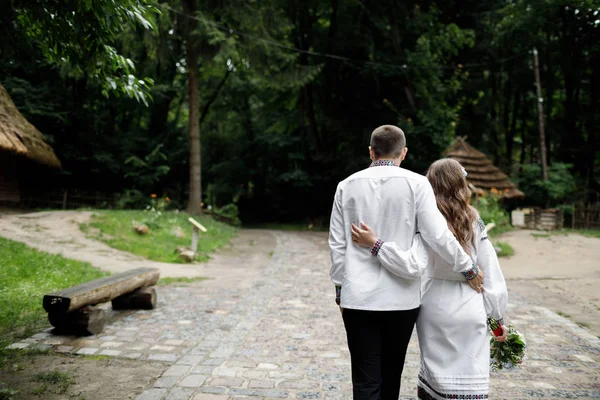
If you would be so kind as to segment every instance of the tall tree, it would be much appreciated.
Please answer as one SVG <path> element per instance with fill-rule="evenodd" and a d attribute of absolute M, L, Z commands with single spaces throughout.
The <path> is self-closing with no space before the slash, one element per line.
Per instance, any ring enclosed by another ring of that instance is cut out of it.
<path fill-rule="evenodd" d="M 189 197 L 187 207 L 187 211 L 192 214 L 198 214 L 202 212 L 201 158 L 200 125 L 198 90 L 198 42 L 196 38 L 197 21 L 195 12 L 196 8 L 195 0 L 182 0 L 182 6 L 184 13 L 185 20 L 184 25 L 185 39 L 188 95 L 189 115 L 189 175 L 190 179 L 189 190 Z"/>

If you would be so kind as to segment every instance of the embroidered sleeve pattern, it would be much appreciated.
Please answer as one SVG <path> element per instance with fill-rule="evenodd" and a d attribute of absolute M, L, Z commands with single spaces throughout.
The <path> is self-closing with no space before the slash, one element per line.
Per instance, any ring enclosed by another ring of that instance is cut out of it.
<path fill-rule="evenodd" d="M 481 233 L 480 240 L 483 241 L 487 239 L 488 239 L 487 231 L 486 230 L 486 226 L 484 222 L 480 216 L 478 220 L 478 225 Z"/>
<path fill-rule="evenodd" d="M 341 291 L 341 286 L 336 285 L 335 287 L 336 293 L 336 297 L 335 301 L 338 306 L 340 305 Z"/>
<path fill-rule="evenodd" d="M 479 272 L 479 269 L 476 264 L 473 263 L 473 267 L 469 270 L 464 272 L 462 272 L 463 276 L 468 280 L 471 280 L 478 276 Z"/>
<path fill-rule="evenodd" d="M 374 245 L 371 250 L 371 254 L 374 256 L 377 256 L 384 242 L 382 240 L 378 239 Z"/>

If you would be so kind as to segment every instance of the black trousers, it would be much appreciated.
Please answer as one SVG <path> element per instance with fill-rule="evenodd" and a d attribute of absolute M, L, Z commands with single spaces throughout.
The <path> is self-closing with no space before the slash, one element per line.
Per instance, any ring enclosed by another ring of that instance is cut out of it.
<path fill-rule="evenodd" d="M 367 311 L 348 309 L 344 309 L 343 317 L 351 359 L 352 369 L 353 395 L 354 400 L 398 400 L 400 390 L 401 378 L 408 344 L 419 312 L 419 308 L 410 310 L 396 311 Z"/>

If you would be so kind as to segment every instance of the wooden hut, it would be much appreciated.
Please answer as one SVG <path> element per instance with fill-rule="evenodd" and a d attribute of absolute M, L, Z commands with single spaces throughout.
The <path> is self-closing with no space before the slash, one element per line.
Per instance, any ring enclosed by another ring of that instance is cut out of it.
<path fill-rule="evenodd" d="M 474 193 L 480 194 L 484 191 L 489 192 L 496 192 L 504 198 L 509 199 L 521 198 L 525 196 L 509 179 L 507 175 L 498 168 L 481 152 L 469 145 L 464 137 L 458 137 L 449 147 L 444 153 L 444 156 L 454 159 L 461 163 L 468 173 L 467 180 Z"/>
<path fill-rule="evenodd" d="M 23 180 L 36 171 L 40 165 L 50 168 L 59 169 L 61 164 L 50 145 L 46 142 L 43 136 L 33 125 L 29 123 L 17 109 L 5 88 L 0 84 L 0 203 L 20 203 L 23 188 Z"/>

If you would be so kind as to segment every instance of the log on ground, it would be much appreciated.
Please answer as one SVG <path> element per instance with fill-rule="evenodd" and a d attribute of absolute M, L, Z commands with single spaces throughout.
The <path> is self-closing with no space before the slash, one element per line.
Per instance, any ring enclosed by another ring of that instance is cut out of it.
<path fill-rule="evenodd" d="M 53 333 L 60 334 L 72 334 L 80 336 L 86 336 L 101 333 L 106 324 L 106 315 L 104 310 L 96 307 L 89 306 L 67 313 L 57 312 L 48 314 L 49 322 L 56 328 Z"/>
<path fill-rule="evenodd" d="M 112 300 L 112 306 L 114 310 L 140 309 L 149 310 L 156 308 L 157 296 L 155 287 L 146 287 L 118 297 Z"/>

